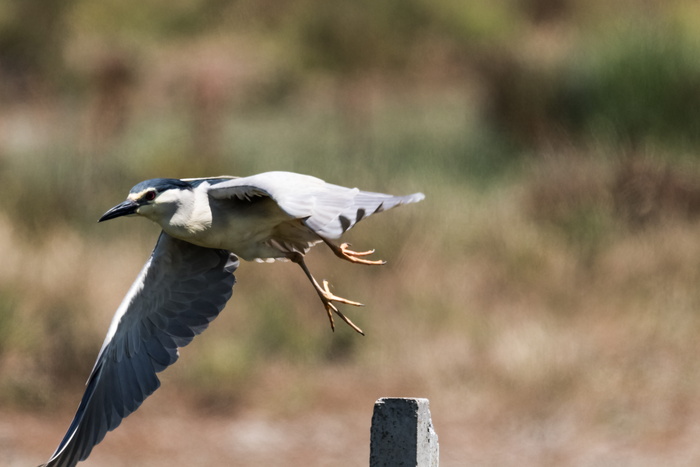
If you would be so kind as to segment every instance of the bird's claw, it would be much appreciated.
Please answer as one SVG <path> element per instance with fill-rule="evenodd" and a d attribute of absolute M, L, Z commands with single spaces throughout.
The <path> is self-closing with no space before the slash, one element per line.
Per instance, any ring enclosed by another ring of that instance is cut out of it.
<path fill-rule="evenodd" d="M 361 252 L 357 252 L 349 249 L 350 245 L 349 243 L 343 243 L 338 246 L 337 254 L 342 258 L 354 263 L 364 264 L 369 265 L 382 265 L 387 263 L 383 260 L 367 260 L 360 257 L 372 255 L 375 251 L 374 249 Z"/>
<path fill-rule="evenodd" d="M 323 287 L 319 290 L 319 294 L 327 312 L 332 330 L 334 331 L 335 327 L 332 313 L 336 313 L 340 318 L 354 330 L 364 336 L 364 332 L 340 311 L 338 309 L 332 302 L 336 302 L 354 306 L 365 306 L 361 303 L 349 300 L 335 295 L 330 292 L 328 281 L 324 280 L 323 283 Z"/>

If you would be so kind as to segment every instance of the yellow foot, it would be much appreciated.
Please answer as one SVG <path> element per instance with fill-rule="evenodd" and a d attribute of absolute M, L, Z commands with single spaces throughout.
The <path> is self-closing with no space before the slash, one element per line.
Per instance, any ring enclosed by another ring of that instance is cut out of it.
<path fill-rule="evenodd" d="M 350 244 L 346 243 L 342 243 L 337 249 L 336 254 L 342 258 L 355 263 L 370 265 L 381 265 L 386 264 L 386 261 L 380 260 L 369 260 L 363 259 L 360 257 L 371 255 L 376 251 L 374 249 L 362 252 L 357 252 L 349 249 Z"/>
<path fill-rule="evenodd" d="M 319 289 L 319 295 L 324 305 L 329 318 L 330 324 L 333 331 L 335 329 L 333 317 L 332 313 L 335 313 L 354 330 L 364 336 L 364 332 L 342 313 L 338 309 L 332 302 L 336 302 L 354 306 L 365 306 L 361 303 L 349 300 L 335 295 L 330 292 L 328 281 L 324 280 L 323 283 L 323 288 Z"/>

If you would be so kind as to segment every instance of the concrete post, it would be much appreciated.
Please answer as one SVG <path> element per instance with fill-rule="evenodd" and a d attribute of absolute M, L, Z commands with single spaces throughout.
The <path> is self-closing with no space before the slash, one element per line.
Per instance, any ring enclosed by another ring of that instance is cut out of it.
<path fill-rule="evenodd" d="M 381 398 L 375 403 L 371 429 L 370 462 L 370 467 L 439 467 L 439 453 L 438 438 L 432 424 L 428 399 L 420 398 Z"/>

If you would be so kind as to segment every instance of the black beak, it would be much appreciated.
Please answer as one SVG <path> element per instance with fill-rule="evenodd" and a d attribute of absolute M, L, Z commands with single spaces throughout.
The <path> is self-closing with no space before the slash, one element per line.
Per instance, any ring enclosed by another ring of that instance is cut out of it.
<path fill-rule="evenodd" d="M 126 200 L 107 211 L 97 222 L 101 222 L 119 217 L 135 214 L 137 209 L 139 205 L 136 201 Z"/>

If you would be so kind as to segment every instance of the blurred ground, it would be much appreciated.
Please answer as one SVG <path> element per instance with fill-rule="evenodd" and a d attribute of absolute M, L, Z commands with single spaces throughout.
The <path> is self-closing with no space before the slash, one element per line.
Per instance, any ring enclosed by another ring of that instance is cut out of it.
<path fill-rule="evenodd" d="M 298 268 L 289 264 L 242 264 L 230 305 L 161 377 L 163 387 L 97 447 L 85 465 L 365 465 L 369 455 L 369 427 L 374 400 L 388 396 L 428 397 L 440 442 L 441 465 L 697 466 L 700 405 L 700 291 L 700 172 L 697 153 L 700 131 L 700 11 L 693 1 L 504 0 L 487 4 L 475 0 L 327 1 L 279 2 L 198 0 L 117 2 L 10 0 L 0 10 L 0 465 L 35 465 L 47 459 L 65 432 L 113 313 L 152 248 L 159 231 L 144 220 L 123 219 L 99 225 L 94 221 L 141 180 L 157 176 L 188 177 L 290 170 L 316 175 L 330 182 L 397 194 L 425 191 L 427 200 L 364 220 L 347 237 L 358 249 L 373 248 L 389 264 L 379 269 L 341 263 L 321 247 L 309 254 L 309 265 L 318 278 L 328 278 L 336 292 L 367 305 L 348 314 L 368 334 L 363 339 L 344 326 L 331 333 L 321 306 Z"/>

